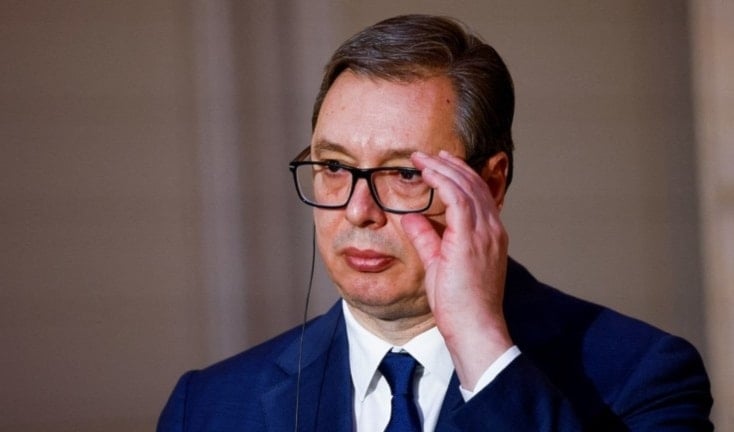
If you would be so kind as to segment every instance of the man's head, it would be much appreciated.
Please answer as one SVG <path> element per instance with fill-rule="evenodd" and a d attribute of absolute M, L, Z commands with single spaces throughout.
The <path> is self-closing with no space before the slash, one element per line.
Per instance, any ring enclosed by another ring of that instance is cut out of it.
<path fill-rule="evenodd" d="M 514 113 L 514 91 L 511 77 L 505 64 L 497 52 L 474 35 L 466 31 L 463 26 L 450 18 L 422 15 L 404 15 L 384 20 L 360 32 L 342 44 L 335 52 L 327 65 L 312 113 L 312 128 L 316 127 L 321 106 L 327 93 L 338 76 L 347 69 L 361 76 L 400 82 L 407 82 L 432 76 L 441 75 L 448 77 L 452 84 L 457 100 L 454 127 L 464 146 L 467 161 L 475 168 L 497 152 L 506 152 L 509 161 L 507 185 L 511 183 L 513 172 L 513 144 L 511 129 Z"/>
<path fill-rule="evenodd" d="M 363 31 L 342 45 L 329 63 L 314 110 L 310 160 L 319 167 L 313 178 L 314 185 L 339 184 L 339 188 L 321 188 L 321 195 L 314 198 L 320 203 L 347 203 L 337 208 L 316 208 L 314 215 L 319 250 L 329 274 L 352 309 L 362 316 L 381 320 L 412 319 L 418 323 L 431 323 L 431 313 L 424 287 L 425 270 L 418 254 L 401 225 L 402 215 L 388 210 L 379 200 L 375 178 L 355 177 L 356 173 L 372 172 L 373 168 L 411 167 L 414 151 L 437 156 L 441 149 L 466 160 L 487 183 L 497 205 L 501 206 L 509 178 L 512 143 L 510 131 L 514 101 L 511 79 L 505 66 L 495 51 L 449 19 L 423 16 L 405 16 L 384 21 Z M 446 228 L 445 204 L 438 198 L 423 214 L 439 234 Z M 414 180 L 412 174 L 397 182 Z"/>

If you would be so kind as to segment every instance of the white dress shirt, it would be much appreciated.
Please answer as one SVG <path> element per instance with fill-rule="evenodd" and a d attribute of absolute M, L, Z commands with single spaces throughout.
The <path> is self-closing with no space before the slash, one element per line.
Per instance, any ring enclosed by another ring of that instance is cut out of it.
<path fill-rule="evenodd" d="M 391 405 L 391 391 L 386 380 L 377 369 L 387 351 L 407 352 L 415 358 L 419 364 L 415 373 L 414 390 L 424 432 L 432 432 L 435 428 L 444 398 L 454 371 L 454 367 L 448 350 L 442 336 L 436 326 L 416 336 L 403 346 L 395 346 L 381 339 L 359 324 L 352 314 L 346 302 L 342 301 L 349 347 L 349 360 L 354 393 L 355 430 L 359 432 L 383 431 L 389 421 Z M 482 376 L 473 391 L 460 388 L 463 397 L 466 401 L 492 381 L 520 352 L 518 348 L 513 346 L 488 368 Z"/>

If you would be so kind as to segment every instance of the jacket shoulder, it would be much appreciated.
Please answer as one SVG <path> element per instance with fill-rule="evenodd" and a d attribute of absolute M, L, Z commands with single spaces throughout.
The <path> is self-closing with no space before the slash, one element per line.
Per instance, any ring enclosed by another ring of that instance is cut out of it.
<path fill-rule="evenodd" d="M 710 402 L 709 381 L 701 358 L 694 346 L 685 340 L 637 319 L 625 315 L 606 307 L 569 295 L 538 281 L 519 264 L 512 262 L 509 267 L 505 307 L 511 333 L 527 362 L 540 371 L 571 402 L 577 412 L 596 413 L 609 409 L 631 426 L 639 418 L 649 422 L 649 414 L 654 406 L 658 415 L 662 413 L 660 401 L 678 397 L 683 402 L 670 405 L 672 412 L 663 414 L 673 419 L 690 409 L 701 418 L 705 418 Z"/>
<path fill-rule="evenodd" d="M 297 326 L 275 337 L 233 356 L 201 369 L 189 371 L 179 379 L 159 419 L 158 431 L 181 431 L 185 424 L 186 430 L 264 430 L 267 419 L 263 413 L 262 398 L 265 394 L 285 388 L 297 371 L 300 363 L 304 366 L 321 357 L 331 343 L 328 332 L 337 328 L 341 317 L 341 309 L 337 303 L 327 314 L 311 319 L 305 326 Z M 300 341 L 302 333 L 304 342 L 302 353 Z"/>

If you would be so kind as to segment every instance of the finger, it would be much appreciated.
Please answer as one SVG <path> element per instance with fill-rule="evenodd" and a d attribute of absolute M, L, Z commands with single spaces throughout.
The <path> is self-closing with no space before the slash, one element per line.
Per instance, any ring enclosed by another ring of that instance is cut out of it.
<path fill-rule="evenodd" d="M 442 174 L 447 177 L 451 178 L 464 189 L 468 189 L 484 182 L 474 170 L 470 167 L 461 159 L 451 155 L 451 154 L 442 150 L 438 156 L 431 156 L 418 152 L 416 152 L 413 162 L 420 169 L 431 169 Z"/>
<path fill-rule="evenodd" d="M 492 208 L 494 204 L 488 185 L 472 170 L 461 159 L 455 158 L 444 152 L 443 157 L 431 156 L 416 154 L 416 159 L 423 168 L 422 173 L 424 181 L 434 189 L 439 200 L 447 206 L 445 211 L 448 227 L 462 231 L 466 229 L 472 231 L 483 228 L 487 225 L 486 221 L 494 216 Z"/>
<path fill-rule="evenodd" d="M 462 187 L 455 179 L 430 168 L 425 168 L 422 173 L 424 181 L 430 186 L 434 188 L 435 192 L 439 199 L 446 207 L 446 221 L 449 228 L 465 226 L 471 229 L 476 225 L 478 206 L 471 190 L 467 190 L 466 186 Z"/>
<path fill-rule="evenodd" d="M 467 165 L 465 161 L 447 152 L 442 150 L 438 156 L 430 156 L 419 153 L 415 153 L 414 163 L 420 170 L 431 169 L 449 178 L 463 190 L 477 195 L 482 200 L 494 201 L 488 183 L 475 170 Z"/>
<path fill-rule="evenodd" d="M 476 198 L 477 206 L 477 213 L 478 217 L 492 220 L 499 218 L 499 207 L 486 180 L 462 159 L 448 152 L 441 150 L 438 155 L 431 160 L 422 159 L 425 167 L 435 170 L 451 178 L 462 189 Z"/>
<path fill-rule="evenodd" d="M 421 260 L 426 268 L 440 255 L 441 239 L 439 235 L 425 216 L 418 214 L 406 214 L 401 219 L 401 224 L 405 232 L 418 254 Z"/>

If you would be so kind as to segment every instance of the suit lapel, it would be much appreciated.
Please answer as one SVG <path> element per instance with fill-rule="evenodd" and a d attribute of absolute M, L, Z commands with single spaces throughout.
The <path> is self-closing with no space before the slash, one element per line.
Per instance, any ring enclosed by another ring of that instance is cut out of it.
<path fill-rule="evenodd" d="M 340 302 L 325 315 L 309 323 L 304 336 L 298 407 L 298 431 L 352 431 L 352 389 L 348 357 L 348 346 Z M 297 336 L 278 358 L 277 362 L 286 374 L 281 384 L 262 396 L 261 400 L 270 431 L 294 431 L 296 404 L 295 396 L 298 386 L 298 353 L 301 339 Z"/>
<path fill-rule="evenodd" d="M 348 343 L 344 323 L 342 319 L 335 334 L 334 341 L 326 357 L 326 363 L 323 369 L 323 386 L 318 394 L 319 403 L 315 431 L 331 431 L 340 432 L 353 430 L 353 388 L 350 371 L 348 355 Z"/>
<path fill-rule="evenodd" d="M 455 429 L 450 420 L 453 412 L 459 408 L 464 402 L 459 389 L 459 382 L 458 377 L 455 372 L 454 372 L 442 404 L 441 411 L 440 411 L 435 431 L 449 431 Z"/>

